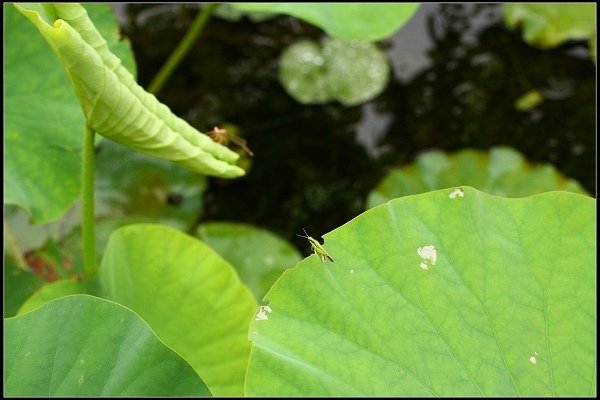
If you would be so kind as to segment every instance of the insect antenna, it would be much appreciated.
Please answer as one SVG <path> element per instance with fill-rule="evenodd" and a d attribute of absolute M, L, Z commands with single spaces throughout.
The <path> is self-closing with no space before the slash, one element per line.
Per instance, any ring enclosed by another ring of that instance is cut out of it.
<path fill-rule="evenodd" d="M 301 237 L 306 238 L 308 239 L 309 237 L 305 229 L 303 227 L 303 230 L 305 234 L 305 236 L 297 234 L 295 235 Z"/>

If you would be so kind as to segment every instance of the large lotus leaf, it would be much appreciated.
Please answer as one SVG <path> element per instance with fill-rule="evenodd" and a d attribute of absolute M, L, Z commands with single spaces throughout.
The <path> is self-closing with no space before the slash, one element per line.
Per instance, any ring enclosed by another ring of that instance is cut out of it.
<path fill-rule="evenodd" d="M 503 8 L 505 24 L 512 29 L 521 25 L 524 38 L 531 45 L 542 48 L 549 48 L 557 46 L 568 40 L 587 39 L 595 38 L 596 26 L 596 3 L 568 4 L 545 4 L 537 3 L 525 4 L 516 3 L 512 4 L 505 4 Z"/>
<path fill-rule="evenodd" d="M 238 3 L 233 6 L 244 11 L 258 11 L 287 14 L 306 21 L 322 29 L 332 37 L 347 40 L 353 39 L 374 41 L 383 39 L 388 37 L 405 25 L 419 7 L 418 3 L 377 4 L 369 3 L 342 4 L 328 3 Z"/>
<path fill-rule="evenodd" d="M 197 230 L 197 236 L 217 252 L 237 270 L 241 279 L 249 288 L 257 300 L 261 300 L 273 284 L 286 269 L 294 265 L 303 258 L 296 248 L 282 239 L 268 231 L 244 224 L 219 222 L 213 222 L 200 225 Z"/>
<path fill-rule="evenodd" d="M 158 396 L 209 396 L 210 392 L 188 363 L 161 342 L 143 320 L 130 310 L 112 302 L 86 295 L 77 295 L 55 300 L 27 314 L 4 320 L 4 396 L 44 397 L 48 396 L 61 397 Z"/>
<path fill-rule="evenodd" d="M 374 98 L 385 88 L 389 79 L 389 65 L 385 56 L 374 44 L 366 41 L 345 41 L 337 39 L 325 38 L 322 42 L 322 47 L 310 40 L 302 40 L 288 47 L 282 54 L 280 60 L 279 80 L 291 96 L 301 103 L 323 103 L 333 100 L 337 100 L 346 105 L 356 105 Z"/>
<path fill-rule="evenodd" d="M 80 191 L 80 154 L 84 121 L 83 115 L 68 80 L 48 46 L 32 25 L 10 3 L 4 3 L 5 36 L 4 41 L 4 103 L 5 187 L 4 202 L 21 206 L 37 224 L 57 219 L 74 202 Z M 108 5 L 88 4 L 87 8 L 92 18 L 113 51 L 123 59 L 124 64 L 133 70 L 133 57 L 127 42 L 119 42 L 118 27 Z"/>
<path fill-rule="evenodd" d="M 87 15 L 85 9 L 77 4 L 54 3 L 45 6 L 42 13 L 35 5 L 23 4 L 17 6 L 18 10 L 34 24 L 56 54 L 69 77 L 85 116 L 87 127 L 112 140 L 137 151 L 159 158 L 172 161 L 197 173 L 230 178 L 242 176 L 245 172 L 234 164 L 239 155 L 224 146 L 212 140 L 172 113 L 170 109 L 136 83 L 134 77 L 121 65 L 121 61 L 109 50 L 103 38 Z"/>
<path fill-rule="evenodd" d="M 492 194 L 510 197 L 522 197 L 546 191 L 559 190 L 583 194 L 588 194 L 578 182 L 565 177 L 550 164 L 530 165 L 519 152 L 507 147 L 496 147 L 487 152 L 472 150 L 463 150 L 451 155 L 436 150 L 427 152 L 417 157 L 414 163 L 404 167 L 392 169 L 369 195 L 367 201 L 367 209 L 397 197 L 421 193 L 452 186 L 468 185 Z"/>
<path fill-rule="evenodd" d="M 168 227 L 150 224 L 129 225 L 116 230 L 110 238 L 99 272 L 102 295 L 135 311 L 151 326 L 160 339 L 189 362 L 203 379 L 215 396 L 241 396 L 250 347 L 247 337 L 248 325 L 257 306 L 250 291 L 240 281 L 234 269 L 206 245 L 196 239 Z"/>
<path fill-rule="evenodd" d="M 596 246 L 595 199 L 567 192 L 552 192 L 516 199 L 492 196 L 466 186 L 404 197 L 369 210 L 325 236 L 324 246 L 336 262 L 322 263 L 314 254 L 283 274 L 267 295 L 268 304 L 261 307 L 249 330 L 252 346 L 246 388 L 248 396 L 439 396 L 452 397 L 485 396 L 596 396 Z"/>

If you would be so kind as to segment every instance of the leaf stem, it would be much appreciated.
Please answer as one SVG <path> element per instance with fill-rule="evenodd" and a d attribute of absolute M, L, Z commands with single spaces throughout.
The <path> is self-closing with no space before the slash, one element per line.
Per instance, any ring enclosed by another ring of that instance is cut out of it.
<path fill-rule="evenodd" d="M 84 134 L 82 158 L 82 227 L 83 253 L 84 269 L 86 277 L 90 278 L 95 275 L 97 271 L 96 258 L 95 228 L 94 197 L 94 166 L 95 162 L 94 143 L 94 131 L 86 125 L 84 129 Z"/>
<path fill-rule="evenodd" d="M 161 89 L 183 59 L 187 54 L 198 37 L 202 32 L 205 25 L 218 4 L 211 3 L 204 5 L 194 21 L 185 35 L 148 87 L 147 91 L 153 94 L 157 94 Z"/>

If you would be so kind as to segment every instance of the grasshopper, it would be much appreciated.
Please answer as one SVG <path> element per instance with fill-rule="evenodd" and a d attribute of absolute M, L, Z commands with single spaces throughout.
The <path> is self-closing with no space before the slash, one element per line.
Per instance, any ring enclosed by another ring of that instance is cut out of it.
<path fill-rule="evenodd" d="M 302 237 L 307 239 L 309 242 L 313 250 L 320 258 L 322 262 L 325 262 L 326 258 L 332 262 L 334 261 L 331 257 L 327 252 L 317 240 L 308 235 L 305 229 L 303 229 L 305 235 L 300 235 L 296 234 L 296 236 Z"/>
<path fill-rule="evenodd" d="M 230 141 L 239 146 L 251 156 L 255 154 L 246 146 L 246 140 L 235 134 L 224 129 L 218 128 L 216 125 L 213 130 L 206 133 L 213 139 L 213 140 L 221 144 L 227 145 L 229 141 Z"/>

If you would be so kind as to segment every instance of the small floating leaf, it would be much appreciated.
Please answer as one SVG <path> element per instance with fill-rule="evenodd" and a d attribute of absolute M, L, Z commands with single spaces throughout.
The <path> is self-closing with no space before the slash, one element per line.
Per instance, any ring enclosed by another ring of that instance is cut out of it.
<path fill-rule="evenodd" d="M 291 96 L 301 103 L 320 104 L 333 100 L 337 100 L 346 105 L 356 105 L 367 101 L 378 95 L 387 85 L 389 78 L 389 65 L 385 56 L 373 43 L 358 40 L 348 41 L 329 38 L 325 38 L 320 46 L 310 40 L 302 40 L 292 45 L 285 50 L 280 59 L 279 80 Z"/>

